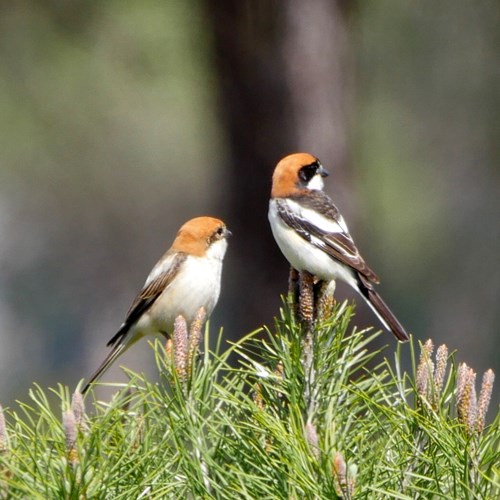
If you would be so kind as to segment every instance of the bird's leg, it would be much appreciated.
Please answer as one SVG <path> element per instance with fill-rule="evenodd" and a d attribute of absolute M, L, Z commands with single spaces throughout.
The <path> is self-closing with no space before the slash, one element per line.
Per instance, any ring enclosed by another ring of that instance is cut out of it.
<path fill-rule="evenodd" d="M 336 287 L 336 283 L 334 279 L 330 281 L 322 281 L 318 282 L 318 286 L 316 290 L 316 317 L 319 321 L 323 321 L 327 319 L 331 316 L 335 303 L 334 294 Z"/>
<path fill-rule="evenodd" d="M 292 266 L 290 266 L 289 276 L 288 287 L 288 293 L 294 296 L 297 295 L 297 287 L 299 279 L 299 272 Z"/>

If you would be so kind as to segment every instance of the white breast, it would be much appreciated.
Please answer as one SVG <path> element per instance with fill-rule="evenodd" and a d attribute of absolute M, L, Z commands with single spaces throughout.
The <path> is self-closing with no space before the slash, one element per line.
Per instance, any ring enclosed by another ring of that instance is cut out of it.
<path fill-rule="evenodd" d="M 343 265 L 320 249 L 307 241 L 294 230 L 284 223 L 278 213 L 275 200 L 271 200 L 268 215 L 272 231 L 275 239 L 282 252 L 291 265 L 296 269 L 300 271 L 304 270 L 324 280 L 340 279 L 355 287 L 356 281 L 353 273 L 348 267 Z"/>
<path fill-rule="evenodd" d="M 182 315 L 189 324 L 193 319 L 202 305 L 206 310 L 207 316 L 211 314 L 219 298 L 221 284 L 222 258 L 226 248 L 219 248 L 219 251 L 215 251 L 204 257 L 188 256 L 182 265 L 180 270 L 171 283 L 138 322 L 136 329 L 141 331 L 143 335 L 165 332 L 171 334 L 174 321 L 178 315 Z M 222 240 L 214 245 L 225 242 Z"/>

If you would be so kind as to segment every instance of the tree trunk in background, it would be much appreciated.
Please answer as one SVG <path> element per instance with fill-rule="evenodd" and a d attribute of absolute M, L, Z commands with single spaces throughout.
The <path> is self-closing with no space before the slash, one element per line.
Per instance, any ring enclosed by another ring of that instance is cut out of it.
<path fill-rule="evenodd" d="M 286 12 L 286 30 L 283 42 L 283 49 L 287 83 L 290 92 L 291 106 L 297 138 L 297 149 L 309 151 L 322 159 L 325 164 L 334 169 L 336 182 L 344 182 L 347 173 L 348 155 L 348 145 L 346 121 L 349 114 L 352 85 L 352 69 L 345 15 L 339 2 L 324 0 L 305 2 L 301 0 L 289 0 Z"/>
<path fill-rule="evenodd" d="M 284 155 L 301 150 L 313 153 L 335 168 L 335 177 L 341 182 L 345 179 L 347 160 L 346 108 L 350 101 L 347 91 L 351 73 L 344 15 L 338 2 L 330 0 L 268 2 L 236 2 L 225 0 L 206 0 L 207 10 L 213 29 L 215 57 L 223 122 L 227 130 L 229 148 L 224 191 L 221 195 L 219 212 L 227 221 L 235 236 L 231 243 L 224 280 L 237 293 L 223 298 L 230 312 L 226 323 L 228 335 L 237 337 L 264 323 L 269 325 L 279 306 L 279 295 L 287 289 L 288 265 L 274 242 L 267 219 L 267 213 L 272 171 L 277 161 Z"/>

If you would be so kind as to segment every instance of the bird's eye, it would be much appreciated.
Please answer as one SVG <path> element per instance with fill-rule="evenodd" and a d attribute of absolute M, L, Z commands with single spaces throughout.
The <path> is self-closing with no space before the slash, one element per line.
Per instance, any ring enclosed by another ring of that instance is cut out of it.
<path fill-rule="evenodd" d="M 319 167 L 318 163 L 314 162 L 313 164 L 307 165 L 303 167 L 299 170 L 299 176 L 301 180 L 307 183 L 308 182 L 315 176 Z"/>
<path fill-rule="evenodd" d="M 216 230 L 209 239 L 209 243 L 222 239 L 224 236 L 224 227 L 220 227 L 216 229 Z"/>

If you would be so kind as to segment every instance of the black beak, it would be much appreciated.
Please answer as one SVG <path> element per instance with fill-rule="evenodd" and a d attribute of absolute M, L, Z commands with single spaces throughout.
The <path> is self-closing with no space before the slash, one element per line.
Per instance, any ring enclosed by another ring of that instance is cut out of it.
<path fill-rule="evenodd" d="M 326 177 L 330 174 L 329 173 L 320 163 L 320 166 L 317 172 L 322 176 L 320 177 Z"/>

